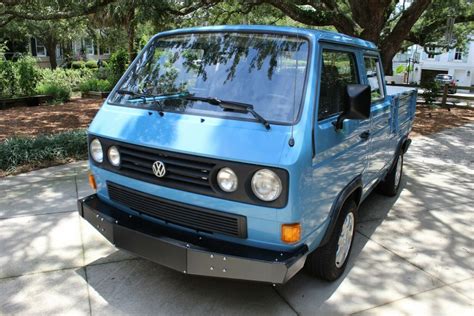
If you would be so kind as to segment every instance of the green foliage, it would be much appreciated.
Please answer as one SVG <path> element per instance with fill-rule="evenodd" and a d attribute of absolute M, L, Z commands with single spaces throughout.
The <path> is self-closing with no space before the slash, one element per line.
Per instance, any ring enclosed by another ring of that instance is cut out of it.
<path fill-rule="evenodd" d="M 29 96 L 35 94 L 36 87 L 40 78 L 40 71 L 35 59 L 31 57 L 26 56 L 21 58 L 16 62 L 0 59 L 0 97 L 6 98 L 20 96 Z"/>
<path fill-rule="evenodd" d="M 85 159 L 87 156 L 87 138 L 85 130 L 75 130 L 52 135 L 43 135 L 35 137 L 14 137 L 6 140 L 0 144 L 0 170 L 8 172 L 14 172 L 16 168 L 23 165 L 38 166 L 50 162 L 62 162 L 67 159 Z"/>
<path fill-rule="evenodd" d="M 426 104 L 430 106 L 434 106 L 434 102 L 435 102 L 440 92 L 440 87 L 438 83 L 436 81 L 432 80 L 427 82 L 422 85 L 424 92 L 423 91 L 422 96 L 424 99 Z"/>
<path fill-rule="evenodd" d="M 84 61 L 73 61 L 71 65 L 72 68 L 75 69 L 80 69 L 85 68 L 86 64 Z"/>
<path fill-rule="evenodd" d="M 128 52 L 123 49 L 121 49 L 116 52 L 112 54 L 108 62 L 107 67 L 109 71 L 110 80 L 115 84 L 118 81 L 125 71 L 127 67 L 128 63 L 128 57 L 129 59 Z"/>
<path fill-rule="evenodd" d="M 38 86 L 37 91 L 38 94 L 48 95 L 52 95 L 55 102 L 65 102 L 69 100 L 71 96 L 72 91 L 71 90 L 68 86 L 61 83 L 43 83 Z"/>
<path fill-rule="evenodd" d="M 94 69 L 98 68 L 97 61 L 93 60 L 88 60 L 90 61 L 85 62 L 85 67 L 90 69 Z"/>
<path fill-rule="evenodd" d="M 400 65 L 395 69 L 395 73 L 398 74 L 404 73 L 407 69 L 408 68 L 404 65 Z"/>
<path fill-rule="evenodd" d="M 103 92 L 107 92 L 112 90 L 113 86 L 113 84 L 108 80 L 99 79 L 95 78 L 91 78 L 80 85 L 80 90 L 83 92 L 96 91 Z"/>
<path fill-rule="evenodd" d="M 8 49 L 6 43 L 6 42 L 1 43 L 0 41 L 0 60 L 3 60 L 4 58 L 4 54 L 7 50 Z"/>
<path fill-rule="evenodd" d="M 30 95 L 34 95 L 37 85 L 41 76 L 39 68 L 38 68 L 36 60 L 32 57 L 24 56 L 16 62 L 18 69 L 19 81 L 19 85 L 21 89 L 21 94 L 29 96 Z"/>
<path fill-rule="evenodd" d="M 14 62 L 5 60 L 0 60 L 0 96 L 5 98 L 12 97 L 19 94 L 20 90 L 17 70 Z"/>
<path fill-rule="evenodd" d="M 47 69 L 42 69 L 41 74 L 42 78 L 40 82 L 42 84 L 55 85 L 59 84 L 66 87 L 72 91 L 80 91 L 80 85 L 94 76 L 95 72 L 94 70 L 86 68 L 78 69 L 70 69 L 56 68 L 55 70 Z"/>

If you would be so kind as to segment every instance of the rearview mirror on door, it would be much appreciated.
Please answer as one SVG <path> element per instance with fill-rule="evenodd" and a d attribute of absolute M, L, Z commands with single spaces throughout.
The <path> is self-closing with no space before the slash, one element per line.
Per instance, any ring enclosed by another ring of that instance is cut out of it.
<path fill-rule="evenodd" d="M 371 94 L 371 89 L 369 85 L 357 84 L 349 84 L 346 86 L 345 107 L 344 112 L 340 114 L 335 123 L 336 130 L 342 129 L 344 119 L 352 119 L 361 120 L 370 118 Z"/>

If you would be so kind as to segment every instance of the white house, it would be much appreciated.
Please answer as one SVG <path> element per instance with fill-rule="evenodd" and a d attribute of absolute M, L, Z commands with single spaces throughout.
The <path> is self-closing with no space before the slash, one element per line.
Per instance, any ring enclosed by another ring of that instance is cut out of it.
<path fill-rule="evenodd" d="M 405 52 L 397 54 L 393 61 L 393 66 L 394 72 L 401 65 L 409 66 L 409 72 L 401 75 L 395 75 L 392 81 L 401 82 L 414 82 L 419 83 L 430 80 L 437 74 L 441 74 L 445 73 L 453 76 L 459 86 L 474 86 L 474 37 L 472 35 L 466 49 L 455 48 L 437 55 L 435 50 L 428 48 L 428 53 L 421 47 L 417 45 L 412 46 Z M 436 54 L 429 54 L 433 52 Z"/>
<path fill-rule="evenodd" d="M 72 41 L 72 50 L 73 56 L 71 56 L 75 61 L 80 59 L 87 60 L 99 60 L 97 59 L 105 60 L 110 57 L 110 49 L 108 48 L 101 47 L 91 39 L 87 38 Z M 49 54 L 44 44 L 41 40 L 35 38 L 31 38 L 29 49 L 31 55 L 38 58 L 38 64 L 42 67 L 50 67 Z M 56 50 L 56 61 L 59 66 L 64 60 L 63 48 L 59 45 L 57 45 Z"/>

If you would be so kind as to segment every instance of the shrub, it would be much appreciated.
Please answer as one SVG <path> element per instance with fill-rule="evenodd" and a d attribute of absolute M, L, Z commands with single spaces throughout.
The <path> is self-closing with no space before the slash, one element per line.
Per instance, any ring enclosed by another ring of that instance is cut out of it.
<path fill-rule="evenodd" d="M 74 69 L 80 69 L 85 68 L 85 62 L 83 61 L 74 61 L 71 63 L 71 67 Z"/>
<path fill-rule="evenodd" d="M 87 138 L 85 130 L 76 130 L 50 135 L 43 135 L 35 137 L 14 137 L 6 140 L 0 144 L 0 169 L 8 173 L 13 172 L 20 166 L 25 165 L 29 165 L 33 167 L 38 166 L 43 166 L 48 163 L 55 162 L 63 162 L 68 159 L 74 159 L 78 160 L 87 158 Z"/>
<path fill-rule="evenodd" d="M 97 61 L 91 60 L 90 60 L 86 62 L 85 65 L 86 68 L 93 69 L 98 68 Z"/>
<path fill-rule="evenodd" d="M 94 70 L 86 68 L 78 69 L 68 69 L 58 68 L 54 70 L 48 69 L 43 69 L 41 74 L 42 78 L 39 84 L 45 84 L 56 85 L 59 83 L 63 86 L 67 87 L 72 91 L 79 91 L 80 87 L 80 84 L 88 80 L 94 76 Z"/>
<path fill-rule="evenodd" d="M 21 88 L 20 90 L 19 82 L 18 73 L 14 62 L 4 60 L 0 60 L 0 97 L 12 97 L 16 95 L 20 94 Z"/>
<path fill-rule="evenodd" d="M 105 92 L 110 91 L 113 87 L 112 83 L 108 80 L 106 80 L 93 78 L 86 81 L 81 84 L 80 89 L 83 92 L 96 91 Z"/>
<path fill-rule="evenodd" d="M 115 84 L 120 78 L 126 70 L 129 58 L 128 53 L 123 49 L 121 49 L 114 53 L 113 53 L 108 61 L 107 66 L 110 75 L 109 79 Z"/>
<path fill-rule="evenodd" d="M 21 95 L 29 96 L 35 94 L 36 88 L 37 85 L 41 76 L 40 72 L 35 59 L 28 56 L 24 56 L 17 61 L 16 64 L 18 68 L 19 85 L 21 89 Z"/>
<path fill-rule="evenodd" d="M 440 87 L 438 83 L 433 80 L 422 84 L 422 88 L 424 89 L 424 93 L 423 91 L 422 96 L 424 99 L 426 104 L 430 106 L 434 106 L 434 102 L 435 102 L 440 91 Z"/>
<path fill-rule="evenodd" d="M 57 102 L 65 102 L 69 100 L 71 96 L 72 91 L 69 87 L 63 84 L 59 83 L 43 83 L 38 86 L 37 90 L 38 94 L 51 95 L 53 96 L 53 100 Z"/>

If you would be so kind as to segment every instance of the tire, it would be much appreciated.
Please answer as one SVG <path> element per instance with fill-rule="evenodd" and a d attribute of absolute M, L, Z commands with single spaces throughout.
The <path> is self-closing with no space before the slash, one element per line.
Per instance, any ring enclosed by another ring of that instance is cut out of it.
<path fill-rule="evenodd" d="M 339 278 L 343 273 L 347 265 L 348 259 L 350 255 L 355 234 L 355 229 L 357 221 L 357 204 L 351 199 L 344 203 L 335 227 L 329 240 L 325 245 L 317 249 L 308 255 L 305 265 L 305 270 L 312 276 L 327 281 L 333 281 Z M 350 236 L 346 234 L 346 241 L 345 246 L 349 248 L 340 248 L 346 250 L 338 256 L 339 242 L 342 237 L 343 228 L 345 225 L 353 227 Z M 351 218 L 352 223 L 348 224 L 348 218 Z M 336 260 L 342 258 L 343 259 L 338 261 Z M 348 241 L 350 244 L 346 245 Z"/>
<path fill-rule="evenodd" d="M 381 194 L 392 197 L 397 195 L 401 182 L 403 171 L 403 154 L 400 154 L 394 162 L 389 172 L 383 181 L 378 184 L 377 191 Z"/>

